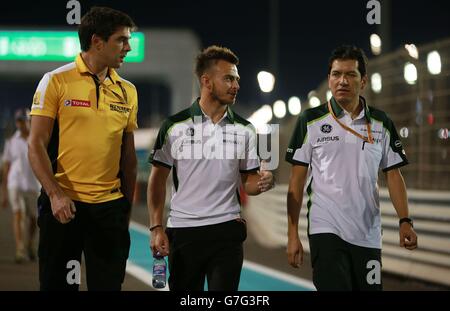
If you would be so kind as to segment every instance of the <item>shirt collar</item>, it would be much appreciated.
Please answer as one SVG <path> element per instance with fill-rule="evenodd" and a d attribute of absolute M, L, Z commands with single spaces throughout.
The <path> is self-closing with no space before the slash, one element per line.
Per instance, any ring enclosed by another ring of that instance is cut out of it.
<path fill-rule="evenodd" d="M 81 55 L 81 53 L 79 53 L 76 57 L 75 61 L 76 67 L 79 73 L 84 74 L 88 74 L 92 76 L 95 76 L 90 70 L 86 64 L 85 63 Z M 111 82 L 115 84 L 119 79 L 119 77 L 116 71 L 112 68 L 108 68 L 108 71 L 107 76 L 111 81 Z"/>
<path fill-rule="evenodd" d="M 17 138 L 21 138 L 21 134 L 19 129 L 16 129 L 15 133 L 14 133 L 13 137 Z"/>
<path fill-rule="evenodd" d="M 359 97 L 360 104 L 364 105 L 363 106 L 363 110 L 360 114 L 356 119 L 358 119 L 364 117 L 365 117 L 368 122 L 370 122 L 370 112 L 368 106 L 364 97 L 360 96 Z M 338 117 L 344 112 L 344 111 L 334 98 L 333 96 L 330 101 L 331 101 L 331 106 L 333 111 L 337 118 Z M 362 112 L 363 114 L 362 116 L 361 114 Z"/>
<path fill-rule="evenodd" d="M 201 108 L 199 103 L 200 97 L 198 97 L 191 106 L 190 111 L 191 117 L 194 121 L 194 117 L 197 116 L 204 116 L 204 114 Z M 235 118 L 234 119 L 234 114 L 230 107 L 228 105 L 224 118 L 228 119 L 232 124 L 234 124 Z"/>

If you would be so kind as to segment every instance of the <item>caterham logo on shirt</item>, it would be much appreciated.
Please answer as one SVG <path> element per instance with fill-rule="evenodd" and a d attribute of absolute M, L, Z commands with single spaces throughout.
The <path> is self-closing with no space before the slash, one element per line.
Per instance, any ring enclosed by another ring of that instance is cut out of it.
<path fill-rule="evenodd" d="M 91 107 L 91 105 L 90 101 L 80 100 L 72 99 L 70 100 L 65 100 L 64 102 L 64 106 L 79 107 Z"/>

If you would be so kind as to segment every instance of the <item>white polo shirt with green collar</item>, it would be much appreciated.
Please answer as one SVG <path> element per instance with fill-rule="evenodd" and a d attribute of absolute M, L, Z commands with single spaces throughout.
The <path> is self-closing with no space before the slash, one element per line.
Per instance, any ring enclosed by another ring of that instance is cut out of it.
<path fill-rule="evenodd" d="M 160 128 L 154 148 L 150 155 L 149 162 L 172 169 L 173 182 L 172 187 L 172 195 L 167 227 L 192 227 L 216 224 L 232 220 L 240 217 L 240 207 L 239 190 L 241 183 L 241 173 L 259 170 L 259 161 L 256 144 L 256 133 L 251 123 L 238 115 L 229 108 L 221 120 L 214 124 L 210 118 L 203 113 L 197 99 L 190 107 L 166 119 Z"/>
<path fill-rule="evenodd" d="M 377 179 L 380 168 L 385 172 L 391 169 L 400 167 L 408 163 L 400 140 L 392 120 L 383 112 L 367 105 L 365 99 L 361 97 L 360 101 L 364 108 L 356 119 L 352 120 L 349 114 L 338 105 L 334 98 L 331 99 L 331 107 L 339 121 L 367 138 L 367 122 L 370 122 L 374 143 L 369 143 L 351 133 L 338 124 L 330 113 L 326 104 L 307 110 L 300 115 L 286 154 L 286 160 L 294 165 L 311 166 L 311 176 L 307 186 L 308 202 L 308 235 L 322 233 L 333 233 L 349 243 L 364 247 L 381 248 L 381 222 Z"/>

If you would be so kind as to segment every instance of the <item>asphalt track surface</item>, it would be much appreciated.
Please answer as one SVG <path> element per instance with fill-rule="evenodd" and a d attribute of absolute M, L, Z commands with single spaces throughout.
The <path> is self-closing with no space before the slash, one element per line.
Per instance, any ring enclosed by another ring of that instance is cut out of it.
<path fill-rule="evenodd" d="M 297 291 L 314 289 L 311 282 L 312 272 L 308 254 L 305 254 L 304 263 L 300 269 L 292 269 L 287 262 L 284 248 L 265 248 L 258 244 L 249 233 L 245 246 L 245 258 L 239 290 L 270 291 Z M 10 209 L 1 209 L 0 217 L 0 291 L 35 291 L 39 289 L 38 272 L 38 263 L 28 261 L 21 264 L 14 263 L 14 244 L 11 223 L 12 215 Z M 149 249 L 148 234 L 146 227 L 148 217 L 146 206 L 137 206 L 133 208 L 132 221 L 130 228 L 132 243 L 127 269 L 127 274 L 122 289 L 126 291 L 150 291 L 154 290 L 151 285 L 151 268 L 152 260 Z M 409 290 L 450 290 L 446 287 L 417 280 L 408 279 L 389 274 L 383 274 L 384 290 L 398 290 L 402 291 Z M 86 290 L 84 273 L 82 275 L 80 290 Z M 249 227 L 252 219 L 248 219 Z"/>

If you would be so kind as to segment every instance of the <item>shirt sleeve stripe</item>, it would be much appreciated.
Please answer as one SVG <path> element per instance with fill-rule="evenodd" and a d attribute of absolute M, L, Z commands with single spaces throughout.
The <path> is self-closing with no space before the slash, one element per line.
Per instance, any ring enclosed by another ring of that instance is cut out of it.
<path fill-rule="evenodd" d="M 390 170 L 404 166 L 410 163 L 406 160 L 404 160 L 401 162 L 396 164 L 389 167 L 383 169 L 383 170 L 381 171 L 386 172 Z"/>
<path fill-rule="evenodd" d="M 160 165 L 169 169 L 173 168 L 172 167 L 172 166 L 168 164 L 154 159 L 150 159 L 149 162 L 150 163 L 154 165 L 156 165 L 154 164 Z"/>

